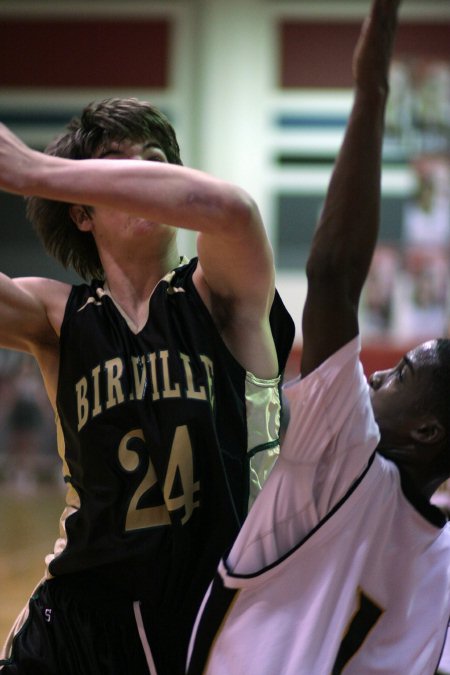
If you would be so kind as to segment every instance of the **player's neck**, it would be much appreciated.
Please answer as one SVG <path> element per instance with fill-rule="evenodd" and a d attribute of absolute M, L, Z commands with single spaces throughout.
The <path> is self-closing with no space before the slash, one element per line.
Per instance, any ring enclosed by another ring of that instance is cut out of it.
<path fill-rule="evenodd" d="M 162 278 L 179 264 L 180 258 L 176 247 L 167 255 L 154 260 L 150 255 L 145 262 L 141 260 L 129 265 L 111 263 L 105 267 L 106 278 L 104 288 L 105 292 L 110 296 L 127 321 L 134 332 L 141 330 L 148 317 L 148 303 L 155 287 Z"/>
<path fill-rule="evenodd" d="M 406 485 L 414 492 L 422 497 L 427 501 L 430 501 L 432 496 L 445 479 L 441 477 L 438 477 L 433 474 L 430 475 L 422 466 L 421 470 L 415 470 L 415 468 L 407 467 L 400 465 L 396 462 L 398 468 L 402 479 L 402 485 Z"/>

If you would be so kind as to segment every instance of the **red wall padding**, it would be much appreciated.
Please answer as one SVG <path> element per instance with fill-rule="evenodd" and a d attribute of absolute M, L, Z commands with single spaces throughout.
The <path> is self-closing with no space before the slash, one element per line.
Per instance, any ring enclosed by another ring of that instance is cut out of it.
<path fill-rule="evenodd" d="M 163 88 L 169 87 L 170 23 L 168 19 L 122 19 L 118 20 L 90 19 L 78 19 L 63 20 L 43 19 L 23 20 L 2 18 L 0 22 L 0 87 L 126 87 Z"/>
<path fill-rule="evenodd" d="M 348 88 L 352 87 L 351 61 L 354 48 L 359 33 L 361 22 L 348 22 L 328 23 L 295 19 L 282 21 L 279 26 L 280 67 L 278 86 L 285 88 L 303 87 L 308 88 Z M 450 22 L 442 23 L 422 22 L 420 23 L 403 23 L 399 26 L 395 49 L 395 55 L 402 58 L 415 57 L 438 60 L 450 61 Z"/>

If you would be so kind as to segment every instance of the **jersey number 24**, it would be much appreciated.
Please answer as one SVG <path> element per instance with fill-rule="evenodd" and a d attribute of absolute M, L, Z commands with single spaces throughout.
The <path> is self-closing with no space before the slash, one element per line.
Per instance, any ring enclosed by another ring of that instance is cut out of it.
<path fill-rule="evenodd" d="M 184 514 L 181 519 L 181 523 L 185 524 L 191 516 L 195 508 L 199 506 L 198 496 L 199 488 L 199 482 L 194 480 L 194 467 L 192 446 L 187 425 L 181 425 L 176 428 L 172 443 L 160 504 L 151 506 L 139 506 L 142 497 L 156 486 L 158 481 L 154 467 L 151 460 L 149 451 L 139 453 L 136 448 L 136 441 L 145 445 L 143 429 L 134 429 L 123 436 L 119 445 L 118 454 L 121 467 L 128 472 L 134 472 L 145 463 L 145 474 L 130 499 L 125 522 L 125 531 L 132 531 L 145 528 L 164 526 L 171 524 L 170 513 L 183 508 Z M 181 493 L 174 497 L 174 487 L 181 482 L 182 489 Z"/>

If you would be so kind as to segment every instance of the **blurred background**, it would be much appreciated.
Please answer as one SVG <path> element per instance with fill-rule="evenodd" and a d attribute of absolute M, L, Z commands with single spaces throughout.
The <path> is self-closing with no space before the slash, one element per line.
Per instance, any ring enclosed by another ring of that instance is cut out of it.
<path fill-rule="evenodd" d="M 296 343 L 287 372 L 295 372 L 301 347 L 300 316 L 305 290 L 303 269 L 310 241 L 352 102 L 351 57 L 362 19 L 370 4 L 367 0 L 0 0 L 0 119 L 29 144 L 41 150 L 88 102 L 110 96 L 135 96 L 148 100 L 166 112 L 177 130 L 184 163 L 241 185 L 258 201 L 275 253 L 278 289 L 297 323 Z M 450 143 L 450 3 L 446 0 L 404 0 L 393 65 L 384 149 L 381 236 L 365 291 L 362 322 L 363 360 L 367 372 L 390 365 L 414 343 L 449 332 Z M 43 557 L 56 537 L 63 496 L 52 415 L 33 361 L 21 354 L 0 351 L 0 643 L 13 618 L 43 572 Z M 23 199 L 0 192 L 0 271 L 12 276 L 43 275 L 74 282 L 78 279 L 47 256 L 25 218 Z M 195 254 L 195 237 L 180 231 L 180 250 L 187 255 Z M 447 500 L 445 490 L 437 499 Z"/>

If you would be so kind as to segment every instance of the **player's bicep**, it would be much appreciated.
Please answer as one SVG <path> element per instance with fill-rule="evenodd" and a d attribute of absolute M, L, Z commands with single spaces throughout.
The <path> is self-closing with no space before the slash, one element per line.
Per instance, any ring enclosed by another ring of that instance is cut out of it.
<path fill-rule="evenodd" d="M 302 327 L 303 341 L 301 370 L 303 377 L 311 372 L 358 334 L 357 306 L 346 291 L 345 278 L 335 278 L 328 280 L 323 278 L 319 279 L 308 279 L 308 290 L 302 318 Z"/>
<path fill-rule="evenodd" d="M 5 275 L 0 273 L 0 346 L 32 353 L 38 344 L 47 340 L 52 333 L 52 328 L 48 320 L 47 307 L 44 297 L 49 294 L 51 289 L 45 287 L 46 281 L 30 278 L 22 278 L 12 279 Z"/>

